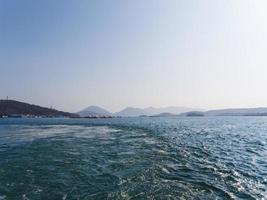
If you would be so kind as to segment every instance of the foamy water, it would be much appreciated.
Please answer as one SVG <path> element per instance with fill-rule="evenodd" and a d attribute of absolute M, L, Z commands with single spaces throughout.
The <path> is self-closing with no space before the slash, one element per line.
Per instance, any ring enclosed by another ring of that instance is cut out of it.
<path fill-rule="evenodd" d="M 138 118 L 104 119 L 91 120 L 87 119 L 0 119 L 0 199 L 140 199 L 267 199 L 267 117 L 204 117 L 202 118 Z"/>

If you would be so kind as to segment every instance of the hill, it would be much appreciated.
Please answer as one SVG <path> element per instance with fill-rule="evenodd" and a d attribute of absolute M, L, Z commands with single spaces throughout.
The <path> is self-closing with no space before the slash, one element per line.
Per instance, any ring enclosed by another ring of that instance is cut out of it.
<path fill-rule="evenodd" d="M 202 109 L 198 109 L 186 107 L 170 107 L 158 108 L 150 107 L 142 109 L 141 108 L 127 107 L 121 111 L 114 114 L 114 115 L 118 116 L 133 117 L 139 116 L 143 115 L 150 116 L 158 115 L 162 113 L 171 113 L 175 115 L 177 115 L 181 113 L 186 112 L 197 110 L 201 110 Z"/>
<path fill-rule="evenodd" d="M 139 108 L 129 107 L 126 108 L 114 114 L 116 116 L 128 117 L 132 117 L 144 115 L 149 115 L 148 113 L 143 110 Z"/>
<path fill-rule="evenodd" d="M 26 103 L 13 100 L 0 100 L 0 116 L 22 115 L 42 116 L 53 117 L 61 116 L 66 117 L 78 117 L 78 115 L 71 113 L 59 111 L 54 109 L 50 109 L 48 108 L 35 105 L 33 105 Z"/>
<path fill-rule="evenodd" d="M 202 116 L 267 116 L 267 108 L 261 107 L 263 108 L 237 108 L 223 109 L 211 110 L 204 112 L 186 112 L 181 114 L 181 116 L 193 116 L 191 115 L 192 113 L 194 114 L 196 113 Z"/>
<path fill-rule="evenodd" d="M 192 112 L 181 113 L 180 116 L 191 117 L 200 117 L 205 116 L 204 112 L 196 111 L 190 111 Z"/>
<path fill-rule="evenodd" d="M 205 115 L 210 116 L 251 116 L 249 115 L 254 116 L 260 115 L 258 116 L 267 115 L 267 108 L 242 108 L 234 109 L 236 108 L 232 108 L 230 109 L 226 109 L 212 110 L 205 112 Z"/>
<path fill-rule="evenodd" d="M 153 117 L 173 117 L 180 116 L 175 114 L 169 113 L 161 113 L 156 115 L 150 116 Z"/>
<path fill-rule="evenodd" d="M 76 114 L 80 115 L 81 117 L 96 116 L 113 116 L 111 115 L 113 114 L 108 111 L 100 107 L 96 106 L 90 106 L 81 111 Z"/>

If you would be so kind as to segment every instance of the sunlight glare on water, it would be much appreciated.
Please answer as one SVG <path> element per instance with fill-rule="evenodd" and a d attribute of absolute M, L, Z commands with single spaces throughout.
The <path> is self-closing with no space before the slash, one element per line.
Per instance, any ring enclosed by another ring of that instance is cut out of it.
<path fill-rule="evenodd" d="M 85 119 L 0 119 L 0 199 L 131 199 L 234 199 L 265 199 L 267 195 L 267 118 L 261 117 L 205 117 L 201 118 L 134 118 L 83 120 Z"/>

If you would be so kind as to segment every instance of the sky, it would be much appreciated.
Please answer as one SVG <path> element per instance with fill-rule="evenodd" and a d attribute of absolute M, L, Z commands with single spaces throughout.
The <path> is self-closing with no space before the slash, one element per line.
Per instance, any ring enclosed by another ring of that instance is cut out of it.
<path fill-rule="evenodd" d="M 8 96 L 13 99 L 72 112 L 78 111 L 90 105 L 98 105 L 113 111 L 117 111 L 127 106 L 140 107 L 147 107 L 184 106 L 208 109 L 236 107 L 267 107 L 267 0 L 224 0 L 220 1 L 204 0 L 101 0 L 0 0 L 0 99 L 4 99 Z"/>

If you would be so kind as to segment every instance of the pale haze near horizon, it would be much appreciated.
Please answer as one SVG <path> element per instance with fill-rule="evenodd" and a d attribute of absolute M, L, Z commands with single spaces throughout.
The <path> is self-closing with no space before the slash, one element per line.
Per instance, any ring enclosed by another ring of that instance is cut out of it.
<path fill-rule="evenodd" d="M 267 107 L 267 94 L 265 90 L 267 85 L 267 11 L 267 2 L 263 0 L 254 1 L 244 0 L 221 1 L 207 0 L 200 1 L 176 0 L 159 1 L 153 0 L 122 1 L 50 0 L 45 1 L 31 0 L 0 0 L 0 98 L 10 97 L 14 99 L 73 112 L 78 111 L 90 105 L 98 105 L 113 111 L 117 111 L 127 106 L 140 107 L 147 107 L 184 106 L 209 109 L 216 108 L 241 107 Z"/>

